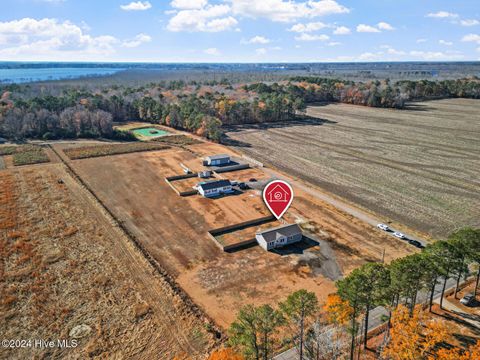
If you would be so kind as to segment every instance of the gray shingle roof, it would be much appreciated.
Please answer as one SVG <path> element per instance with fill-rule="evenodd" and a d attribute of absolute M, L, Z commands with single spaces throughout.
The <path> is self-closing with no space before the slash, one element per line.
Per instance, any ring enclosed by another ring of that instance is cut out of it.
<path fill-rule="evenodd" d="M 302 233 L 302 231 L 298 225 L 296 224 L 291 224 L 287 225 L 284 225 L 277 227 L 258 232 L 255 234 L 263 236 L 266 242 L 274 241 L 275 240 L 282 236 L 284 236 L 288 237 Z"/>
<path fill-rule="evenodd" d="M 231 186 L 231 182 L 228 180 L 223 179 L 221 180 L 217 180 L 201 183 L 198 184 L 198 186 L 202 188 L 204 190 L 209 190 L 222 187 Z"/>
<path fill-rule="evenodd" d="M 221 159 L 230 158 L 230 155 L 224 154 L 220 154 L 216 155 L 208 156 L 207 159 L 213 160 L 217 160 Z"/>

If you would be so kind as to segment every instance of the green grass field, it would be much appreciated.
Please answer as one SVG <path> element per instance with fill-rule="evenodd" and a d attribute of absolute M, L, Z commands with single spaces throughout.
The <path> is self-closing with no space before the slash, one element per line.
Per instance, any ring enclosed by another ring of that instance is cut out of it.
<path fill-rule="evenodd" d="M 164 136 L 168 134 L 169 134 L 169 132 L 164 130 L 158 129 L 154 127 L 149 127 L 147 128 L 135 129 L 131 132 L 138 138 L 154 138 Z"/>

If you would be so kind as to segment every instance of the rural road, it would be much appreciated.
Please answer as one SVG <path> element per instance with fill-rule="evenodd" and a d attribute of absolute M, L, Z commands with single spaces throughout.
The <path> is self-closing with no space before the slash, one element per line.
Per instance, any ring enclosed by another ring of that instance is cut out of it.
<path fill-rule="evenodd" d="M 369 331 L 373 330 L 384 323 L 382 320 L 383 317 L 389 315 L 386 309 L 382 307 L 377 307 L 370 312 L 369 317 Z M 296 348 L 292 348 L 274 357 L 273 356 L 273 360 L 298 360 L 298 352 Z M 417 304 L 421 304 L 429 302 L 429 291 L 422 291 L 418 293 L 417 300 Z M 436 286 L 434 294 L 434 302 L 440 298 L 441 292 L 443 285 L 443 281 Z M 447 279 L 446 292 L 454 288 L 456 283 L 456 280 L 452 278 Z M 448 310 L 446 302 L 444 299 L 445 306 Z"/>
<path fill-rule="evenodd" d="M 287 182 L 292 183 L 297 187 L 309 194 L 317 198 L 334 206 L 340 210 L 353 216 L 375 227 L 382 221 L 374 216 L 343 201 L 311 187 L 306 185 L 301 182 L 287 177 L 270 168 L 265 167 L 261 169 L 272 177 L 287 181 Z M 407 239 L 419 241 L 425 247 L 426 243 L 405 233 Z M 394 238 L 399 241 L 406 241 L 396 238 Z M 389 234 L 393 237 L 392 233 Z"/>

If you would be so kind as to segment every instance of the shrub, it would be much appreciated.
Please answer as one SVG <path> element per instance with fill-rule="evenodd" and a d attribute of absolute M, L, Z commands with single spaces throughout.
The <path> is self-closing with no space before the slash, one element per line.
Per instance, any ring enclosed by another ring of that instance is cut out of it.
<path fill-rule="evenodd" d="M 0 156 L 5 155 L 11 155 L 15 153 L 17 149 L 17 147 L 15 146 L 2 146 L 4 147 L 0 147 Z"/>
<path fill-rule="evenodd" d="M 66 149 L 64 152 L 71 160 L 113 155 L 131 153 L 136 152 L 153 151 L 162 150 L 170 148 L 169 146 L 161 144 L 150 143 L 136 142 L 137 143 L 114 144 L 106 145 L 90 146 Z"/>
<path fill-rule="evenodd" d="M 153 141 L 166 143 L 168 144 L 184 146 L 193 145 L 202 143 L 202 142 L 198 140 L 188 136 L 182 135 L 172 135 L 170 136 L 166 136 L 154 139 Z"/>
<path fill-rule="evenodd" d="M 13 162 L 14 166 L 18 166 L 34 164 L 41 163 L 49 162 L 49 159 L 47 155 L 43 152 L 39 152 L 33 151 L 35 152 L 25 152 L 14 154 L 13 158 Z"/>

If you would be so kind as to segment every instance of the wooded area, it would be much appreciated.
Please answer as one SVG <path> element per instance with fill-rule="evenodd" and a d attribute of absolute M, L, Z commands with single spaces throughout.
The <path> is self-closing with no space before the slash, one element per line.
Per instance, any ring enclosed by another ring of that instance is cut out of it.
<path fill-rule="evenodd" d="M 13 140 L 28 138 L 56 139 L 61 138 L 94 138 L 103 137 L 124 140 L 132 140 L 128 133 L 120 133 L 113 130 L 113 123 L 138 120 L 165 125 L 188 131 L 215 141 L 220 141 L 222 125 L 286 121 L 294 118 L 305 109 L 307 103 L 322 102 L 338 102 L 376 107 L 404 108 L 407 101 L 455 97 L 480 98 L 480 80 L 476 78 L 457 80 L 429 81 L 400 81 L 392 83 L 388 80 L 356 83 L 352 81 L 312 77 L 294 77 L 287 81 L 276 83 L 230 84 L 228 80 L 201 82 L 192 81 L 187 83 L 182 80 L 149 84 L 135 88 L 127 86 L 113 85 L 107 87 L 73 86 L 50 84 L 7 85 L 0 88 L 0 135 Z"/>
<path fill-rule="evenodd" d="M 453 277 L 458 281 L 454 293 L 455 299 L 461 278 L 467 275 L 469 264 L 475 264 L 478 268 L 474 294 L 477 293 L 480 277 L 480 229 L 465 228 L 454 233 L 445 241 L 439 241 L 427 247 L 423 252 L 397 259 L 390 264 L 368 262 L 337 282 L 337 293 L 329 295 L 323 309 L 319 308 L 315 294 L 302 289 L 293 293 L 275 309 L 270 305 L 253 306 L 248 305 L 239 310 L 236 321 L 231 325 L 229 343 L 247 359 L 269 359 L 276 349 L 286 343 L 297 348 L 299 359 L 339 359 L 350 353 L 350 359 L 354 359 L 361 347 L 358 341 L 367 349 L 370 311 L 379 306 L 385 307 L 389 314 L 380 345 L 370 353 L 380 355 L 384 358 L 397 360 L 408 359 L 474 359 L 480 348 L 480 341 L 467 349 L 454 346 L 446 342 L 451 330 L 441 323 L 430 318 L 417 302 L 417 294 L 423 289 L 430 293 L 428 310 L 432 309 L 435 284 L 441 283 L 443 287 L 440 302 L 441 310 L 447 279 Z"/>

